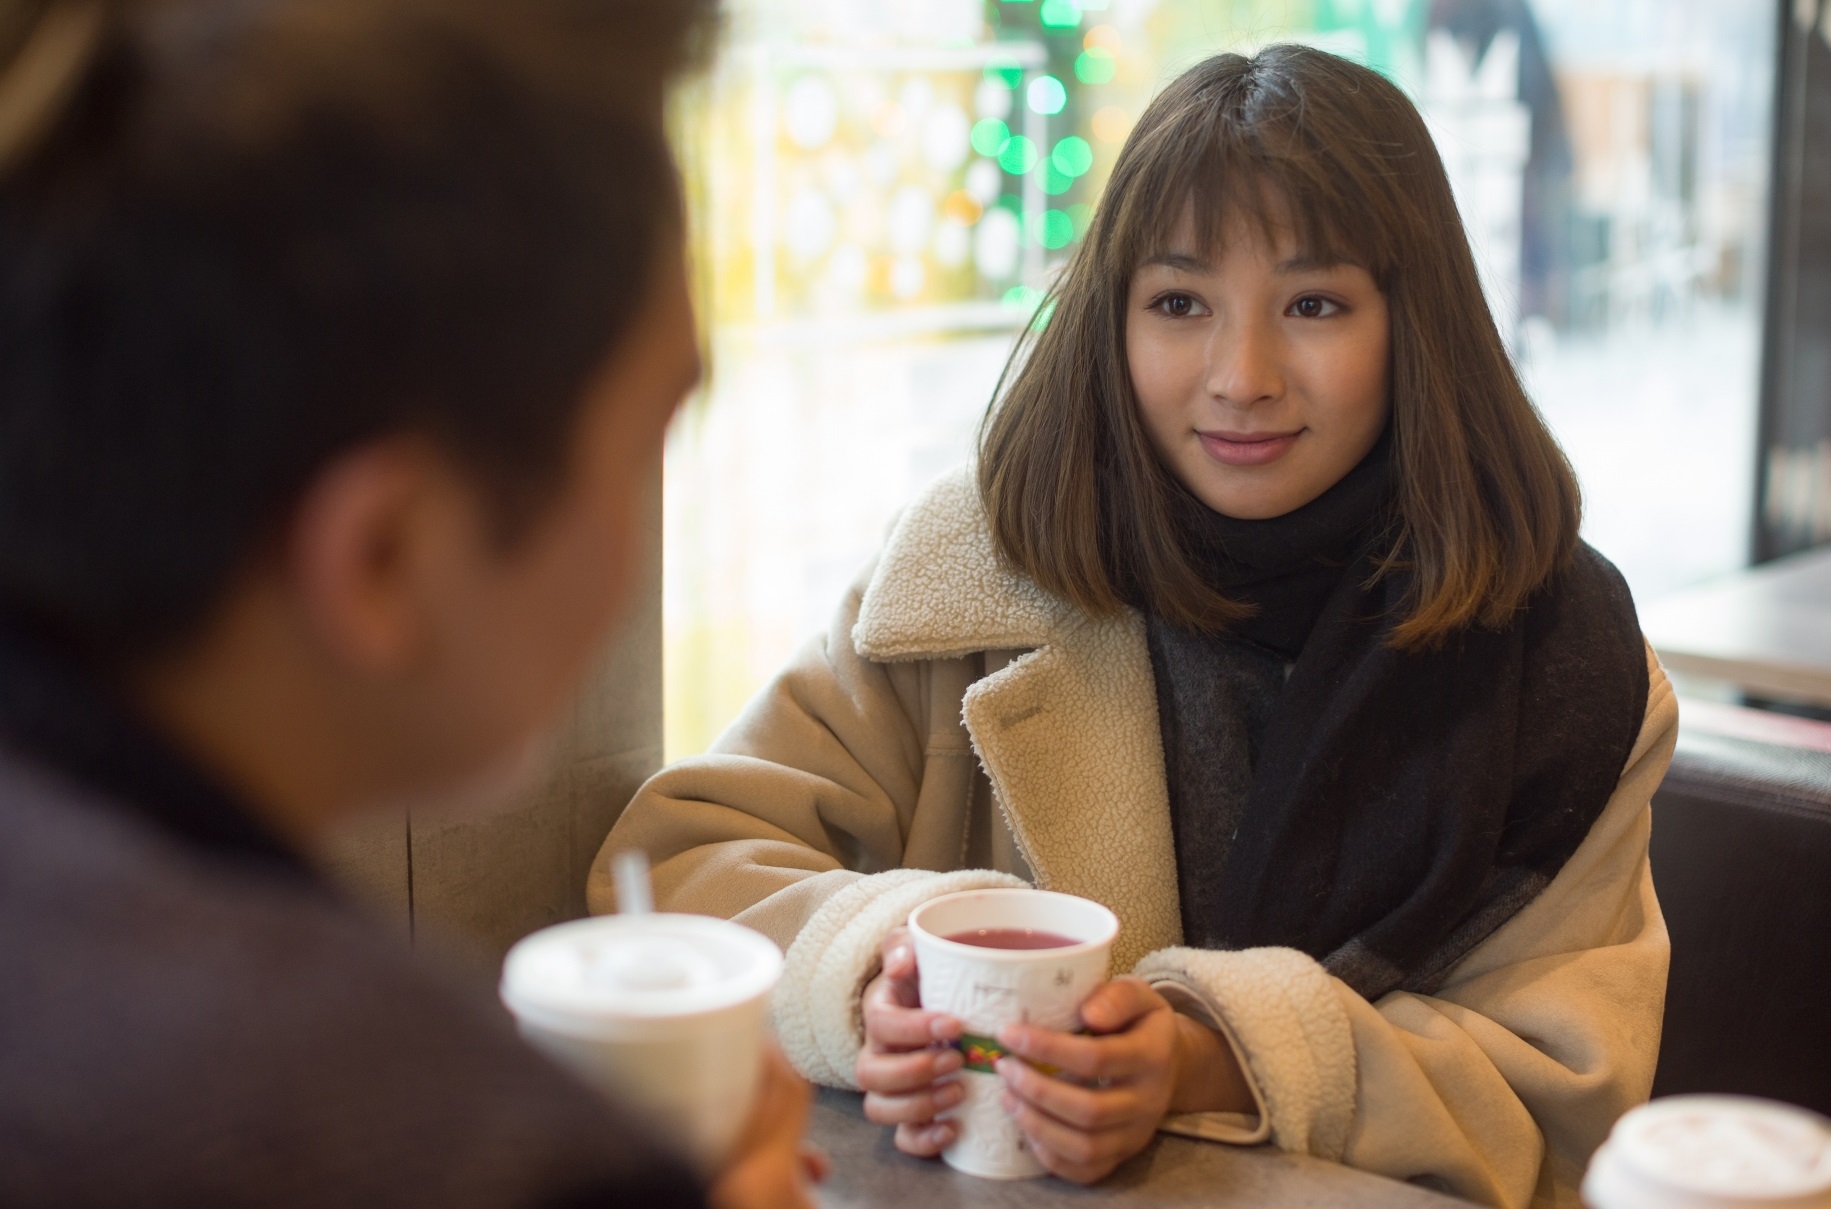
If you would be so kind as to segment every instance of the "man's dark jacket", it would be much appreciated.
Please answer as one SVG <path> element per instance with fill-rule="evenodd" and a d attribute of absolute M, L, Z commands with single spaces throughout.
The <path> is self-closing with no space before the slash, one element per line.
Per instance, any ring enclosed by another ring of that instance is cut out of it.
<path fill-rule="evenodd" d="M 441 1209 L 607 1205 L 700 1206 L 693 1180 L 636 1126 L 524 1047 L 489 996 L 444 978 L 375 927 L 223 792 L 140 726 L 106 689 L 42 645 L 0 628 L 0 1205 L 13 1209 L 42 1206 L 437 1206 Z"/>

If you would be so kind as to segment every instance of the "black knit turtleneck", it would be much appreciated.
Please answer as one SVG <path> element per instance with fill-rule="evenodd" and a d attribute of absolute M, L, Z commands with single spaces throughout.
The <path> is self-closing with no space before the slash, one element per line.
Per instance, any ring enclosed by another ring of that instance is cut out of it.
<path fill-rule="evenodd" d="M 1383 437 L 1363 461 L 1317 499 L 1281 517 L 1255 521 L 1230 518 L 1200 505 L 1187 511 L 1185 539 L 1211 585 L 1258 610 L 1224 634 L 1198 633 L 1147 613 L 1147 635 L 1156 686 L 1186 940 L 1205 944 L 1210 920 L 1217 918 L 1220 879 L 1245 807 L 1267 720 L 1306 638 L 1367 536 L 1385 522 L 1391 482 L 1389 438 Z"/>
<path fill-rule="evenodd" d="M 1370 999 L 1399 986 L 1428 992 L 1456 960 L 1535 896 L 1575 850 L 1613 791 L 1643 718 L 1648 670 L 1631 600 L 1616 571 L 1586 546 L 1502 631 L 1468 627 L 1425 649 L 1401 649 L 1390 638 L 1411 603 L 1412 569 L 1391 559 L 1394 467 L 1389 437 L 1322 497 L 1284 516 L 1256 522 L 1222 517 L 1188 497 L 1182 537 L 1211 586 L 1257 610 L 1219 635 L 1193 632 L 1146 613 L 1174 835 L 1185 941 L 1219 950 L 1276 944 L 1301 949 Z"/>

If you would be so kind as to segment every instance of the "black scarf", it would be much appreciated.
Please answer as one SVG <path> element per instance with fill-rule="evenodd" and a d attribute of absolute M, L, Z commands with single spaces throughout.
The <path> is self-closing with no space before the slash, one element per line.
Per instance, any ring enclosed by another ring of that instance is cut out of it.
<path fill-rule="evenodd" d="M 1178 843 L 1185 935 L 1189 943 L 1220 950 L 1279 944 L 1306 951 L 1370 1000 L 1394 989 L 1433 991 L 1453 964 L 1535 897 L 1574 853 L 1612 794 L 1640 728 L 1648 691 L 1646 657 L 1630 595 L 1615 568 L 1586 545 L 1505 631 L 1469 628 L 1430 652 L 1399 652 L 1385 644 L 1410 580 L 1404 570 L 1377 572 L 1391 541 L 1391 450 L 1384 439 L 1367 459 L 1320 499 L 1278 519 L 1242 522 L 1212 512 L 1190 498 L 1187 539 L 1213 585 L 1260 610 L 1222 636 L 1196 635 L 1148 616 Z M 1241 731 L 1246 743 L 1218 742 L 1207 718 Z"/>

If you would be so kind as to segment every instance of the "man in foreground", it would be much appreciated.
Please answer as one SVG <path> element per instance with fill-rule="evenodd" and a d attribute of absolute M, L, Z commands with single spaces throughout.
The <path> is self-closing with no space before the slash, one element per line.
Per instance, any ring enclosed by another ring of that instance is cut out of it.
<path fill-rule="evenodd" d="M 661 92 L 705 31 L 701 0 L 0 0 L 0 969 L 0 1204 L 698 1206 L 703 1192 L 657 1138 L 521 1046 L 499 1011 L 410 962 L 326 887 L 299 855 L 335 822 L 406 803 L 487 797 L 516 775 L 614 621 L 628 586 L 638 503 L 668 417 L 699 371 L 682 263 L 678 191 L 661 129 Z M 709 1194 L 719 1207 L 805 1205 L 797 1143 L 806 1091 L 778 1072 L 745 1151 Z"/>

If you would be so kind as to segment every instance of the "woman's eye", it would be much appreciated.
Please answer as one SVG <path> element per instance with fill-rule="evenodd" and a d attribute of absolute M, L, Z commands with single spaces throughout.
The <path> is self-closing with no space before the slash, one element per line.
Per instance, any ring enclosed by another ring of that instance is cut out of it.
<path fill-rule="evenodd" d="M 1292 305 L 1289 313 L 1297 317 L 1311 319 L 1328 317 L 1338 312 L 1341 308 L 1338 304 L 1328 299 L 1317 296 L 1305 296 L 1296 300 Z"/>
<path fill-rule="evenodd" d="M 1158 299 L 1156 306 L 1165 315 L 1172 318 L 1185 318 L 1196 313 L 1198 304 L 1191 296 L 1184 294 L 1169 294 Z"/>

